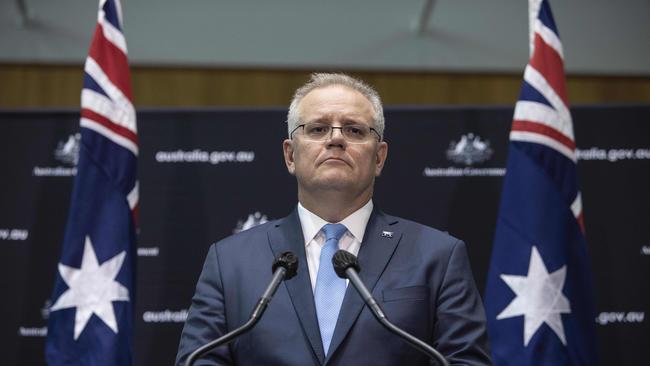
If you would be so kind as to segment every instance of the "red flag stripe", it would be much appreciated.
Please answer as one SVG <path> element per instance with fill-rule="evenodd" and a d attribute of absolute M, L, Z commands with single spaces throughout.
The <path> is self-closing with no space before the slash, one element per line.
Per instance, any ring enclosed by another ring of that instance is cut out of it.
<path fill-rule="evenodd" d="M 128 63 L 127 57 L 123 52 L 104 37 L 101 25 L 97 24 L 94 36 L 90 47 L 89 54 L 101 67 L 104 72 L 114 85 L 131 101 L 133 101 Z"/>
<path fill-rule="evenodd" d="M 131 141 L 134 145 L 138 146 L 138 138 L 136 134 L 132 131 L 126 128 L 115 123 L 108 118 L 95 112 L 91 110 L 86 108 L 81 108 L 81 117 L 89 119 L 107 128 L 113 132 Z"/>
<path fill-rule="evenodd" d="M 558 142 L 573 151 L 576 147 L 574 141 L 569 138 L 565 135 L 553 128 L 547 125 L 532 121 L 514 120 L 512 126 L 512 131 L 517 131 L 532 132 L 544 135 Z"/>
<path fill-rule="evenodd" d="M 137 228 L 138 224 L 139 210 L 139 205 L 135 205 L 131 210 L 132 217 L 135 225 Z"/>
<path fill-rule="evenodd" d="M 586 235 L 583 213 L 581 211 L 580 213 L 576 218 L 577 221 L 583 235 Z"/>
<path fill-rule="evenodd" d="M 561 57 L 556 50 L 547 44 L 539 34 L 535 34 L 535 49 L 529 64 L 544 77 L 564 103 L 568 106 L 568 100 L 565 83 L 563 62 Z"/>

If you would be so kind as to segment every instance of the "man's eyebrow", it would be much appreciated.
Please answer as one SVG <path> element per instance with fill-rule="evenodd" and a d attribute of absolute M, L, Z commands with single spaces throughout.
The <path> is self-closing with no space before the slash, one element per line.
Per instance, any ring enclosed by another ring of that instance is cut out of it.
<path fill-rule="evenodd" d="M 356 125 L 360 124 L 363 125 L 364 123 L 364 122 L 360 120 L 356 120 L 351 118 L 348 118 L 344 120 L 343 119 L 342 124 L 349 125 Z"/>
<path fill-rule="evenodd" d="M 332 118 L 329 116 L 321 116 L 311 120 L 307 120 L 302 123 L 316 123 L 331 124 Z M 352 117 L 347 117 L 341 121 L 342 126 L 343 125 L 351 125 L 366 124 L 360 119 L 362 118 L 356 119 Z"/>
<path fill-rule="evenodd" d="M 308 123 L 326 123 L 331 120 L 330 119 L 326 117 L 319 117 L 311 120 L 305 121 Z"/>

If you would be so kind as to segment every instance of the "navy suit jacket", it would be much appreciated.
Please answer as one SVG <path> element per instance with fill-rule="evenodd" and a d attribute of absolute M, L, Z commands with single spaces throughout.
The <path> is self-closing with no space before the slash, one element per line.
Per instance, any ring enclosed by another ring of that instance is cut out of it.
<path fill-rule="evenodd" d="M 252 310 L 272 277 L 271 265 L 275 257 L 286 251 L 293 251 L 300 258 L 297 276 L 281 284 L 261 320 L 251 331 L 200 359 L 195 365 L 293 365 L 298 366 L 321 365 L 432 365 L 424 355 L 381 326 L 352 286 L 347 288 L 328 354 L 324 354 L 318 325 L 300 221 L 296 210 L 287 217 L 261 225 L 227 238 L 210 247 L 181 337 L 176 364 L 182 364 L 189 354 L 202 345 L 240 326 L 248 320 Z M 473 279 L 464 243 L 442 232 L 414 222 L 387 215 L 375 209 L 370 217 L 358 257 L 361 269 L 360 276 L 393 323 L 415 336 L 432 345 L 448 359 L 452 365 L 490 365 L 484 310 Z M 385 231 L 393 235 L 381 235 Z"/>

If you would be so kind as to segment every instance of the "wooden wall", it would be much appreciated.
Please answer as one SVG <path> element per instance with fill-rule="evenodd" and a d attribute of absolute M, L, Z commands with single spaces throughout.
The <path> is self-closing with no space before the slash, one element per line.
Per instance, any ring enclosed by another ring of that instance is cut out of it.
<path fill-rule="evenodd" d="M 287 106 L 293 92 L 297 87 L 307 80 L 309 72 L 301 70 L 224 69 L 214 68 L 150 67 L 136 66 L 131 69 L 135 104 L 140 107 L 254 106 Z M 382 96 L 385 104 L 495 104 L 508 105 L 516 102 L 522 78 L 522 74 L 462 74 L 423 72 L 368 71 L 359 72 L 353 70 L 350 74 L 357 76 L 375 86 Z M 78 107 L 82 76 L 82 65 L 17 65 L 5 64 L 0 66 L 0 108 L 63 107 Z M 569 100 L 575 104 L 650 103 L 650 77 L 592 76 L 568 75 Z"/>

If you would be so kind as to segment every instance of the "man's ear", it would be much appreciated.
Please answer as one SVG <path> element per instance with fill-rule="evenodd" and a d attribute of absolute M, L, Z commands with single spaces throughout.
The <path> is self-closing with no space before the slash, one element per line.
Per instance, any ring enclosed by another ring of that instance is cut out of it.
<path fill-rule="evenodd" d="M 288 172 L 293 175 L 295 174 L 294 150 L 293 141 L 289 139 L 285 139 L 283 142 L 283 151 L 285 163 L 287 167 Z"/>
<path fill-rule="evenodd" d="M 382 170 L 386 161 L 388 152 L 388 146 L 387 142 L 383 141 L 382 141 L 378 143 L 378 145 L 376 154 L 375 171 L 375 175 L 376 177 L 380 176 Z"/>

